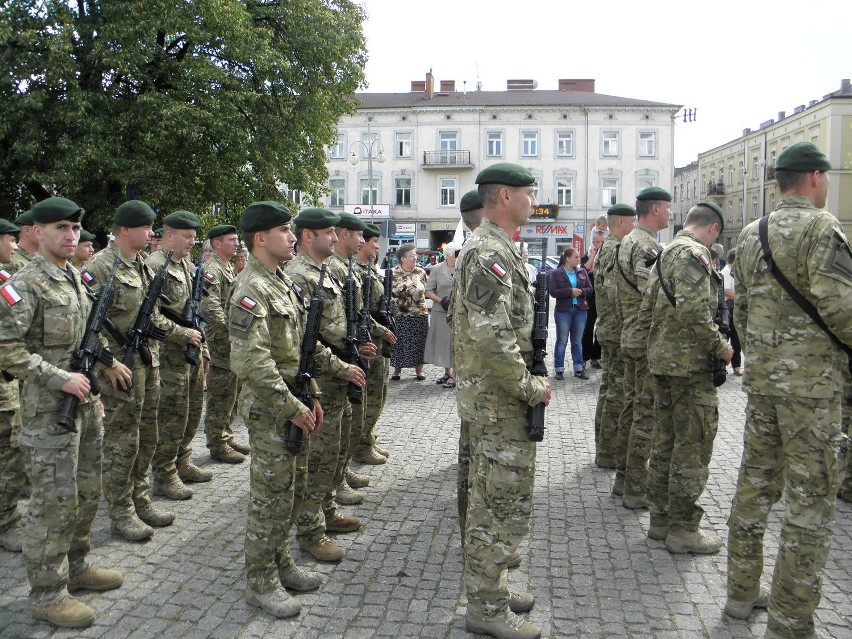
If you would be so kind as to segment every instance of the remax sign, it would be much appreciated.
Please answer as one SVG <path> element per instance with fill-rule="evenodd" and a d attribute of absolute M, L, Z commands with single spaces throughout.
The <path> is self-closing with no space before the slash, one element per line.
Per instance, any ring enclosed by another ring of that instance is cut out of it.
<path fill-rule="evenodd" d="M 572 237 L 574 230 L 574 223 L 541 223 L 539 224 L 531 224 L 521 228 L 520 235 L 522 239 L 533 238 L 562 237 Z"/>

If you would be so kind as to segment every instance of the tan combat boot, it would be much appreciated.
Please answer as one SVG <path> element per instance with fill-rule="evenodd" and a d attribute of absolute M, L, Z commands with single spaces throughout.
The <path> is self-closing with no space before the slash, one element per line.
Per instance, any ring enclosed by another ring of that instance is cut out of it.
<path fill-rule="evenodd" d="M 4 532 L 0 533 L 0 547 L 12 552 L 21 552 L 23 545 L 23 530 L 20 521 L 16 522 Z"/>
<path fill-rule="evenodd" d="M 326 521 L 326 532 L 345 533 L 354 532 L 360 529 L 362 526 L 360 519 L 354 516 L 349 516 L 337 515 L 332 519 Z"/>
<path fill-rule="evenodd" d="M 167 511 L 157 509 L 150 500 L 145 500 L 136 503 L 135 507 L 138 518 L 150 526 L 159 527 L 163 527 L 171 525 L 175 519 L 174 513 Z"/>
<path fill-rule="evenodd" d="M 512 612 L 518 614 L 527 612 L 533 608 L 535 601 L 534 597 L 531 593 L 525 592 L 510 592 L 509 608 Z"/>
<path fill-rule="evenodd" d="M 723 542 L 720 536 L 715 533 L 705 533 L 701 531 L 687 531 L 679 527 L 675 529 L 670 529 L 665 541 L 665 547 L 670 553 L 677 554 L 693 553 L 694 554 L 714 554 L 719 551 Z"/>
<path fill-rule="evenodd" d="M 247 456 L 251 453 L 251 449 L 250 445 L 239 443 L 236 439 L 232 438 L 227 442 L 228 446 L 238 452 L 246 456 Z"/>
<path fill-rule="evenodd" d="M 208 482 L 212 480 L 213 476 L 211 471 L 201 469 L 191 462 L 187 461 L 178 465 L 177 469 L 180 480 L 185 483 L 193 482 L 198 483 Z"/>
<path fill-rule="evenodd" d="M 610 493 L 614 496 L 624 496 L 625 479 L 623 473 L 619 473 L 618 470 Z"/>
<path fill-rule="evenodd" d="M 381 465 L 387 463 L 387 458 L 377 452 L 374 447 L 359 447 L 353 456 L 353 459 L 359 462 L 370 465 Z"/>
<path fill-rule="evenodd" d="M 278 588 L 270 592 L 262 594 L 249 589 L 246 590 L 245 597 L 247 603 L 260 607 L 269 614 L 277 618 L 284 618 L 298 615 L 301 611 L 302 605 L 281 588 Z"/>
<path fill-rule="evenodd" d="M 345 472 L 345 481 L 352 489 L 357 489 L 368 487 L 370 480 L 369 476 L 355 472 L 347 468 Z"/>
<path fill-rule="evenodd" d="M 622 506 L 629 509 L 646 509 L 648 506 L 647 498 L 645 494 L 625 494 L 622 499 Z"/>
<path fill-rule="evenodd" d="M 521 563 L 521 557 L 520 552 L 516 550 L 507 560 L 507 568 L 514 568 L 518 567 Z"/>
<path fill-rule="evenodd" d="M 389 458 L 390 452 L 388 449 L 382 447 L 377 444 L 374 444 L 373 447 L 374 450 L 381 455 L 386 458 Z"/>
<path fill-rule="evenodd" d="M 238 464 L 244 462 L 246 458 L 243 454 L 237 451 L 228 445 L 224 443 L 222 446 L 210 450 L 210 455 L 211 459 L 230 464 Z"/>
<path fill-rule="evenodd" d="M 539 628 L 519 617 L 510 610 L 506 610 L 504 614 L 492 620 L 480 620 L 468 614 L 466 618 L 466 629 L 471 632 L 490 635 L 499 639 L 539 639 L 541 635 Z"/>
<path fill-rule="evenodd" d="M 67 597 L 60 602 L 46 607 L 32 607 L 32 615 L 34 619 L 47 621 L 56 626 L 66 628 L 84 628 L 89 626 L 93 623 L 95 616 L 93 609 L 73 597 Z"/>
<path fill-rule="evenodd" d="M 154 483 L 153 494 L 163 496 L 173 500 L 183 500 L 190 499 L 193 495 L 193 491 L 184 484 L 177 475 L 173 475 L 164 477 L 155 476 Z"/>
<path fill-rule="evenodd" d="M 316 561 L 327 562 L 339 562 L 345 555 L 345 551 L 338 546 L 327 536 L 323 536 L 319 541 L 302 547 L 301 550 L 311 555 Z"/>
<path fill-rule="evenodd" d="M 296 568 L 279 576 L 281 583 L 285 588 L 299 592 L 307 592 L 315 590 L 322 584 L 322 579 L 319 573 Z"/>
<path fill-rule="evenodd" d="M 345 505 L 356 505 L 360 504 L 364 501 L 364 497 L 348 486 L 345 481 L 336 487 L 335 492 L 335 500 L 338 504 Z"/>
<path fill-rule="evenodd" d="M 154 529 L 145 523 L 135 515 L 112 520 L 111 525 L 111 533 L 128 541 L 143 541 L 152 537 L 154 533 Z"/>
<path fill-rule="evenodd" d="M 123 583 L 124 577 L 122 573 L 112 570 L 88 566 L 87 569 L 78 575 L 69 577 L 67 588 L 69 592 L 80 590 L 105 591 L 119 588 Z"/>
<path fill-rule="evenodd" d="M 770 590 L 768 586 L 760 584 L 759 592 L 756 598 L 746 601 L 734 599 L 729 596 L 726 603 L 724 610 L 727 615 L 737 619 L 745 620 L 749 617 L 754 608 L 768 608 L 770 599 Z"/>

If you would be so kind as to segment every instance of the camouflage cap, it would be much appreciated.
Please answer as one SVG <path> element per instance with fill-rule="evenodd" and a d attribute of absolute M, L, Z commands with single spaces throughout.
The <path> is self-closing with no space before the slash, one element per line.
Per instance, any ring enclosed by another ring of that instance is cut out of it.
<path fill-rule="evenodd" d="M 782 151 L 775 163 L 775 169 L 800 172 L 805 172 L 818 171 L 822 172 L 831 170 L 831 164 L 825 155 L 813 144 L 809 142 L 799 142 Z"/>
<path fill-rule="evenodd" d="M 0 235 L 18 235 L 20 231 L 20 228 L 11 222 L 4 219 L 0 219 Z"/>
<path fill-rule="evenodd" d="M 636 216 L 636 210 L 631 206 L 627 204 L 620 203 L 614 205 L 607 210 L 607 215 L 615 216 L 630 217 Z"/>
<path fill-rule="evenodd" d="M 34 223 L 32 214 L 32 210 L 28 210 L 20 215 L 14 220 L 14 224 L 19 227 L 24 226 L 32 226 Z"/>
<path fill-rule="evenodd" d="M 365 224 L 363 221 L 353 214 L 345 212 L 338 213 L 340 220 L 336 226 L 356 231 L 363 231 L 365 228 Z"/>
<path fill-rule="evenodd" d="M 237 228 L 232 225 L 223 224 L 212 227 L 206 234 L 207 239 L 211 239 L 225 235 L 233 234 L 237 234 Z"/>
<path fill-rule="evenodd" d="M 463 195 L 460 201 L 460 210 L 462 213 L 483 208 L 483 203 L 479 194 L 478 190 L 471 190 Z"/>
<path fill-rule="evenodd" d="M 720 234 L 724 229 L 724 224 L 723 211 L 718 205 L 711 201 L 699 201 L 696 206 L 701 206 L 712 209 L 717 215 L 719 219 L 720 225 Z"/>
<path fill-rule="evenodd" d="M 79 239 L 79 243 L 88 242 L 92 242 L 96 240 L 96 235 L 84 229 L 81 229 Z"/>
<path fill-rule="evenodd" d="M 116 210 L 113 217 L 113 225 L 134 228 L 152 225 L 156 216 L 152 208 L 146 203 L 140 200 L 130 200 L 120 205 Z"/>
<path fill-rule="evenodd" d="M 664 189 L 654 186 L 643 189 L 636 197 L 637 201 L 665 201 L 672 202 L 672 195 Z"/>
<path fill-rule="evenodd" d="M 517 164 L 502 162 L 487 167 L 479 172 L 475 181 L 476 184 L 501 184 L 511 186 L 526 186 L 533 185 L 536 180 L 532 173 L 527 169 Z"/>
<path fill-rule="evenodd" d="M 172 213 L 163 219 L 163 225 L 175 229 L 183 230 L 190 229 L 197 230 L 201 225 L 199 218 L 194 214 L 188 211 L 181 210 Z"/>
<path fill-rule="evenodd" d="M 270 229 L 274 227 L 290 223 L 292 219 L 292 214 L 286 206 L 278 202 L 270 201 L 261 201 L 250 204 L 244 211 L 239 222 L 240 227 L 244 232 L 253 233 Z"/>
<path fill-rule="evenodd" d="M 337 226 L 340 221 L 340 216 L 325 208 L 306 208 L 299 212 L 294 221 L 297 227 L 301 229 L 323 229 Z"/>
<path fill-rule="evenodd" d="M 79 222 L 85 213 L 83 209 L 74 202 L 66 198 L 60 197 L 50 197 L 36 204 L 31 210 L 33 221 L 42 224 L 51 223 L 68 220 L 75 222 Z"/>
<path fill-rule="evenodd" d="M 371 223 L 365 223 L 365 228 L 363 234 L 365 240 L 373 238 L 381 237 L 381 232 L 380 228 L 376 225 Z"/>

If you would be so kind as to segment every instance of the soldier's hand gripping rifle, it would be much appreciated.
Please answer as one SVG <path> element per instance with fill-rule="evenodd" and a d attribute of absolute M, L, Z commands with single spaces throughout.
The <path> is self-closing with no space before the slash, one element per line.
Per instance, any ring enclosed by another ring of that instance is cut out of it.
<path fill-rule="evenodd" d="M 532 375 L 547 377 L 548 371 L 545 363 L 549 316 L 549 280 L 546 270 L 546 254 L 543 253 L 541 262 L 542 266 L 536 277 L 534 319 L 531 337 L 533 348 L 533 361 L 529 369 Z M 538 442 L 543 440 L 545 427 L 545 406 L 542 402 L 535 406 L 527 408 L 527 434 L 529 440 Z"/>
<path fill-rule="evenodd" d="M 397 310 L 393 301 L 392 284 L 392 269 L 389 267 L 385 270 L 383 282 L 383 294 L 380 299 L 379 310 L 379 322 L 391 332 L 397 335 Z M 382 346 L 381 355 L 386 358 L 392 357 L 394 350 L 394 345 L 387 342 L 383 341 Z"/>
<path fill-rule="evenodd" d="M 75 372 L 82 373 L 89 381 L 93 395 L 100 395 L 100 386 L 94 371 L 95 365 L 99 360 L 106 366 L 113 366 L 113 354 L 103 346 L 99 339 L 99 333 L 108 320 L 106 316 L 114 298 L 115 290 L 114 280 L 117 268 L 121 261 L 121 257 L 117 255 L 108 277 L 94 297 L 81 343 L 72 355 L 71 369 Z M 66 430 L 73 433 L 78 432 L 75 423 L 77 407 L 80 401 L 76 395 L 66 394 L 63 400 L 57 420 L 57 424 Z M 86 294 L 91 295 L 87 287 Z"/>
<path fill-rule="evenodd" d="M 203 309 L 201 303 L 202 297 L 209 294 L 206 288 L 203 268 L 199 259 L 192 278 L 192 294 L 184 306 L 183 317 L 188 327 L 201 333 L 203 343 L 205 339 L 204 331 L 209 324 L 210 318 Z M 200 362 L 200 347 L 188 343 L 184 359 L 190 364 L 197 367 Z"/>
<path fill-rule="evenodd" d="M 716 325 L 720 333 L 727 340 L 730 335 L 730 326 L 731 318 L 724 294 L 724 280 L 722 280 L 719 285 L 717 297 L 717 306 L 715 315 L 713 321 Z M 718 387 L 725 383 L 727 375 L 727 365 L 724 359 L 713 357 L 713 364 L 712 368 L 713 380 L 713 386 Z"/>
<path fill-rule="evenodd" d="M 166 278 L 166 273 L 173 251 L 166 251 L 166 259 L 150 282 L 144 299 L 135 319 L 133 326 L 127 331 L 126 336 L 128 344 L 121 361 L 124 365 L 132 369 L 134 362 L 134 353 L 138 352 L 142 361 L 146 366 L 150 366 L 152 362 L 152 357 L 146 342 L 148 338 L 163 341 L 166 336 L 165 331 L 153 323 L 153 315 L 157 302 L 164 297 L 162 291 Z M 165 298 L 166 304 L 171 302 Z"/>
<path fill-rule="evenodd" d="M 362 363 L 359 350 L 361 342 L 358 327 L 358 317 L 356 287 L 353 271 L 353 258 L 350 254 L 348 261 L 348 276 L 343 288 L 346 320 L 346 339 L 348 354 L 348 363 L 356 365 L 366 371 L 366 366 Z M 348 383 L 348 398 L 351 403 L 359 405 L 363 402 L 363 390 L 352 382 Z"/>
<path fill-rule="evenodd" d="M 368 258 L 367 268 L 362 279 L 362 297 L 363 305 L 359 315 L 358 324 L 358 338 L 361 343 L 367 343 L 372 340 L 371 323 L 371 316 L 370 312 L 373 304 L 373 281 L 371 275 L 372 258 Z"/>
<path fill-rule="evenodd" d="M 320 270 L 319 283 L 310 301 L 303 339 L 301 344 L 299 366 L 295 378 L 295 385 L 292 391 L 294 396 L 310 410 L 314 410 L 314 399 L 311 393 L 310 381 L 314 376 L 314 354 L 319 334 L 320 322 L 322 315 L 324 303 L 321 293 L 327 266 L 323 264 Z M 294 454 L 300 453 L 303 448 L 304 432 L 291 422 L 288 426 L 287 437 L 285 445 L 288 451 Z"/>

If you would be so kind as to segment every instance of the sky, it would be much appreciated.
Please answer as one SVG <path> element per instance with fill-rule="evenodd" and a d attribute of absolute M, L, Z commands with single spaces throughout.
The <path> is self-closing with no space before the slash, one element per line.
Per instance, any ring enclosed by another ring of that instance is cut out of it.
<path fill-rule="evenodd" d="M 842 78 L 852 78 L 852 2 L 837 0 L 814 2 L 727 0 L 703 3 L 670 0 L 585 2 L 530 0 L 519 2 L 471 0 L 360 0 L 368 15 L 365 28 L 369 58 L 365 71 L 369 92 L 409 92 L 411 80 L 423 80 L 431 67 L 436 81 L 455 80 L 457 89 L 474 90 L 478 81 L 484 90 L 505 90 L 507 78 L 536 79 L 539 89 L 556 89 L 559 78 L 594 78 L 596 93 L 681 105 L 698 110 L 696 122 L 686 123 L 677 117 L 675 135 L 675 167 L 697 160 L 697 155 L 740 136 L 744 128 L 757 129 L 761 123 L 839 89 Z"/>

